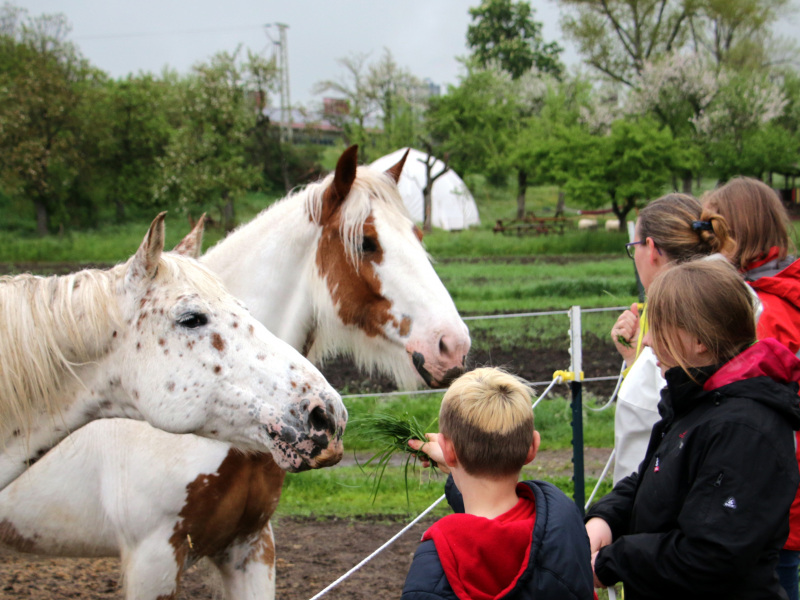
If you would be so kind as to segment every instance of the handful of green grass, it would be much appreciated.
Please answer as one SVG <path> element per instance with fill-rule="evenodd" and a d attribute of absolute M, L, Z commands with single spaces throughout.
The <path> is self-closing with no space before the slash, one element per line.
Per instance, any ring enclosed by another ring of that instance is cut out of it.
<path fill-rule="evenodd" d="M 413 415 L 404 413 L 400 416 L 383 412 L 379 412 L 355 419 L 351 423 L 351 427 L 355 434 L 374 443 L 380 450 L 360 466 L 363 470 L 370 467 L 374 468 L 373 497 L 373 504 L 376 497 L 386 468 L 396 453 L 405 453 L 404 471 L 407 501 L 409 501 L 408 486 L 408 473 L 409 467 L 413 467 L 418 459 L 428 459 L 427 455 L 423 452 L 411 448 L 408 444 L 409 439 L 426 440 L 426 431 L 431 431 L 438 419 L 434 419 L 427 427 L 423 427 Z M 435 469 L 435 463 L 431 462 L 431 467 Z"/>

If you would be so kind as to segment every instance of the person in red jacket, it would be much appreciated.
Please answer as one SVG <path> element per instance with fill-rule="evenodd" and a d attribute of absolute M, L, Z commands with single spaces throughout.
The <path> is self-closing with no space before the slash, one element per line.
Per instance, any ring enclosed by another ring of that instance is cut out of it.
<path fill-rule="evenodd" d="M 703 198 L 704 206 L 721 214 L 731 227 L 732 236 L 737 243 L 735 252 L 728 257 L 755 290 L 762 304 L 762 312 L 758 321 L 757 332 L 758 339 L 775 338 L 796 355 L 800 350 L 800 262 L 791 255 L 794 248 L 789 235 L 791 228 L 789 217 L 777 193 L 765 183 L 755 179 L 741 177 L 733 179 L 721 187 L 706 194 Z M 780 556 L 778 574 L 790 600 L 798 600 L 798 566 L 800 562 L 800 490 L 799 488 L 790 512 L 790 534 Z M 800 437 L 797 457 L 800 464 Z"/>

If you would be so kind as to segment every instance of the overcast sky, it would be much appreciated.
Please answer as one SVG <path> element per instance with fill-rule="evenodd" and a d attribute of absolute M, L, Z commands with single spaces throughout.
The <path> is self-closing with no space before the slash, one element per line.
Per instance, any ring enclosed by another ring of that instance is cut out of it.
<path fill-rule="evenodd" d="M 379 58 L 385 46 L 391 51 L 397 63 L 421 78 L 429 78 L 443 87 L 457 83 L 461 67 L 455 57 L 466 55 L 465 37 L 469 22 L 468 7 L 480 4 L 478 0 L 95 0 L 12 0 L 13 4 L 27 9 L 30 15 L 61 13 L 66 15 L 72 26 L 71 38 L 91 62 L 114 77 L 145 71 L 159 73 L 165 64 L 184 74 L 196 63 L 221 50 L 233 51 L 239 45 L 270 55 L 274 49 L 266 31 L 277 41 L 278 31 L 275 26 L 265 31 L 264 24 L 287 23 L 290 88 L 292 103 L 320 100 L 310 92 L 314 83 L 326 79 L 334 79 L 343 72 L 336 59 L 358 53 L 372 52 L 371 57 Z M 543 23 L 545 41 L 562 40 L 559 25 L 559 8 L 553 0 L 534 0 L 535 19 Z M 566 62 L 578 63 L 577 55 L 570 49 L 565 58 Z"/>
<path fill-rule="evenodd" d="M 270 56 L 274 46 L 267 33 L 277 40 L 277 27 L 264 28 L 266 24 L 287 23 L 290 90 L 292 104 L 320 101 L 311 91 L 316 81 L 335 79 L 344 72 L 336 59 L 359 53 L 372 53 L 370 58 L 379 59 L 384 47 L 391 51 L 397 63 L 420 78 L 429 78 L 443 87 L 457 83 L 461 68 L 456 58 L 467 54 L 465 40 L 469 21 L 468 8 L 479 4 L 480 0 L 96 0 L 11 0 L 12 4 L 26 8 L 31 15 L 65 13 L 72 26 L 71 38 L 91 62 L 114 77 L 145 71 L 159 73 L 165 65 L 186 74 L 194 63 L 206 60 L 218 50 L 233 51 L 239 44 Z M 565 49 L 563 59 L 570 66 L 580 62 L 574 47 L 563 40 L 559 24 L 560 8 L 555 0 L 532 0 L 536 20 L 542 22 L 544 41 L 559 41 Z M 777 32 L 795 37 L 798 18 L 794 17 L 779 22 Z"/>

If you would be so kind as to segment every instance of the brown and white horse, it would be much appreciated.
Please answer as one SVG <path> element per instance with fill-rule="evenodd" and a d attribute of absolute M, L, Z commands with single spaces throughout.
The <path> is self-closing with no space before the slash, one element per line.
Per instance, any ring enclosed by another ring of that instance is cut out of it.
<path fill-rule="evenodd" d="M 315 367 L 290 346 L 273 335 L 228 293 L 209 269 L 191 258 L 162 253 L 164 240 L 164 213 L 155 218 L 138 251 L 130 260 L 107 271 L 88 269 L 66 276 L 45 278 L 26 275 L 0 278 L 0 490 L 71 432 L 96 418 L 121 416 L 144 420 L 161 429 L 176 433 L 191 433 L 223 440 L 244 451 L 271 452 L 281 466 L 294 470 L 339 461 L 346 412 L 340 398 Z"/>
<path fill-rule="evenodd" d="M 0 496 L 0 538 L 22 550 L 49 554 L 93 556 L 122 555 L 127 598 L 148 599 L 175 597 L 182 571 L 205 556 L 220 569 L 227 599 L 274 598 L 275 554 L 270 518 L 277 506 L 285 473 L 268 454 L 244 456 L 227 445 L 192 436 L 171 436 L 131 421 L 115 420 L 96 424 L 74 433 Z M 362 367 L 391 373 L 401 386 L 414 387 L 422 383 L 443 387 L 460 372 L 470 344 L 468 332 L 421 244 L 421 235 L 407 214 L 395 186 L 403 161 L 384 174 L 356 166 L 356 147 L 342 154 L 334 174 L 275 205 L 216 245 L 203 259 L 265 325 L 317 361 L 337 352 L 350 352 Z M 180 245 L 184 251 L 199 247 L 200 231 L 195 231 Z M 103 438 L 116 440 L 111 451 L 95 452 Z"/>

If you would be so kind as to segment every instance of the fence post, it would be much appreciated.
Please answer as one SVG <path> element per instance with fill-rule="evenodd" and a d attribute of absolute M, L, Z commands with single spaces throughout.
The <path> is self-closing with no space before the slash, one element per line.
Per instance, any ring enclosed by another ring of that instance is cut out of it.
<path fill-rule="evenodd" d="M 582 396 L 582 340 L 581 311 L 580 306 L 572 306 L 570 310 L 570 348 L 571 362 L 570 371 L 574 374 L 574 378 L 570 383 L 572 395 L 571 403 L 572 419 L 571 423 L 573 435 L 572 441 L 573 451 L 573 479 L 574 489 L 573 498 L 580 511 L 584 515 L 585 493 L 583 447 Z"/>

